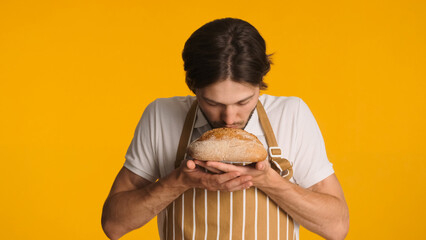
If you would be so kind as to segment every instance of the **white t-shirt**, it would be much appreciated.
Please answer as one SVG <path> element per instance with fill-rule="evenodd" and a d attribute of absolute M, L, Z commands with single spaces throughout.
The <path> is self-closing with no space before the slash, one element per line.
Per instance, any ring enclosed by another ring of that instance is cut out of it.
<path fill-rule="evenodd" d="M 283 149 L 284 157 L 293 164 L 293 177 L 291 181 L 306 189 L 334 173 L 332 165 L 328 160 L 322 135 L 314 117 L 308 107 L 299 97 L 278 97 L 263 94 L 258 98 L 264 107 L 273 129 L 279 146 Z M 174 168 L 175 159 L 180 136 L 187 112 L 196 97 L 192 96 L 181 97 L 163 98 L 155 100 L 145 110 L 135 132 L 134 137 L 128 149 L 124 166 L 134 173 L 152 182 L 159 178 L 167 176 Z M 266 140 L 258 118 L 257 110 L 255 110 L 244 130 L 256 135 L 267 149 Z M 196 139 L 211 128 L 201 111 L 198 111 L 191 141 Z M 164 211 L 158 215 L 158 227 L 161 234 L 164 215 Z M 298 240 L 299 225 L 295 223 L 295 233 Z"/>

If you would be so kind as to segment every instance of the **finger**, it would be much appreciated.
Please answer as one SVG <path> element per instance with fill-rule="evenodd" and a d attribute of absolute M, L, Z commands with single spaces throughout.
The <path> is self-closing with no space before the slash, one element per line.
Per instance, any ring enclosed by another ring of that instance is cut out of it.
<path fill-rule="evenodd" d="M 187 168 L 191 169 L 191 170 L 195 169 L 196 165 L 195 165 L 194 161 L 190 160 L 187 160 L 186 164 Z"/>
<path fill-rule="evenodd" d="M 207 166 L 205 162 L 203 161 L 195 160 L 195 164 L 204 168 L 211 172 L 216 173 L 223 173 L 223 172 L 215 168 L 214 168 Z"/>
<path fill-rule="evenodd" d="M 230 172 L 228 173 L 219 174 L 214 176 L 213 175 L 213 179 L 219 184 L 223 184 L 237 178 L 239 178 L 240 174 L 239 172 Z M 250 177 L 249 175 L 248 177 Z"/>
<path fill-rule="evenodd" d="M 206 162 L 206 166 L 217 169 L 223 172 L 230 172 L 235 171 L 240 172 L 244 172 L 244 167 L 219 162 Z"/>
<path fill-rule="evenodd" d="M 257 163 L 255 167 L 256 170 L 264 171 L 268 169 L 270 167 L 270 163 L 267 159 L 263 161 Z"/>
<path fill-rule="evenodd" d="M 227 182 L 224 185 L 224 189 L 222 190 L 231 191 L 229 192 L 236 191 L 246 189 L 252 186 L 253 184 L 248 176 L 243 176 Z"/>
<path fill-rule="evenodd" d="M 262 162 L 258 162 L 256 165 L 256 169 L 259 170 L 264 170 L 265 168 L 265 164 L 262 160 Z"/>
<path fill-rule="evenodd" d="M 224 172 L 214 168 L 206 167 L 202 167 L 207 170 L 209 171 L 207 172 L 215 173 L 216 174 L 220 174 L 224 173 Z"/>
<path fill-rule="evenodd" d="M 253 183 L 249 181 L 250 182 L 246 182 L 242 184 L 229 189 L 227 191 L 231 192 L 238 191 L 246 189 L 249 189 L 252 185 L 253 187 Z"/>
<path fill-rule="evenodd" d="M 220 190 L 227 191 L 239 189 L 246 188 L 252 185 L 252 183 L 247 183 L 247 182 L 251 181 L 252 177 L 251 176 L 247 176 L 239 177 L 237 172 L 230 172 L 232 173 L 228 173 L 217 175 L 209 175 L 208 177 L 201 180 L 203 187 L 209 190 L 214 191 Z"/>
<path fill-rule="evenodd" d="M 207 164 L 209 162 L 207 161 L 194 160 L 195 164 L 199 165 L 206 168 L 210 166 Z"/>
<path fill-rule="evenodd" d="M 209 172 L 217 174 L 220 174 L 225 173 L 221 171 L 213 168 L 206 168 Z"/>

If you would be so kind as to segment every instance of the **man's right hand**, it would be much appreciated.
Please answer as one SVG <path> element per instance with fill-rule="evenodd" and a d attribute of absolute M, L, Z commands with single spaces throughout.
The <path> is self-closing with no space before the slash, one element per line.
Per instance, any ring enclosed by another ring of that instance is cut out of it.
<path fill-rule="evenodd" d="M 222 173 L 215 169 L 211 169 L 205 168 L 210 172 L 206 172 L 204 166 L 201 161 L 197 161 L 199 164 L 192 160 L 184 160 L 178 169 L 178 179 L 188 188 L 201 188 L 213 191 L 221 190 L 222 191 L 229 191 L 229 192 L 241 190 L 249 188 L 252 185 L 250 181 L 252 177 L 250 176 L 240 176 L 240 173 L 236 172 L 232 172 Z"/>

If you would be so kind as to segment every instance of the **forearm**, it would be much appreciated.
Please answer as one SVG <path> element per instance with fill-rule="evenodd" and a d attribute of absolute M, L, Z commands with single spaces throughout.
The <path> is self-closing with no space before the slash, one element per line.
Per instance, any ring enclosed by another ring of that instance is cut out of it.
<path fill-rule="evenodd" d="M 320 193 L 300 187 L 278 176 L 274 176 L 269 181 L 270 183 L 266 186 L 258 187 L 263 191 L 285 211 L 296 221 L 309 230 L 318 234 L 328 239 L 342 239 L 346 236 L 348 229 L 348 209 L 345 200 L 325 193 Z"/>
<path fill-rule="evenodd" d="M 110 239 L 117 239 L 123 235 L 146 224 L 148 222 L 180 195 L 188 188 L 180 182 L 177 171 L 173 171 L 169 176 L 154 183 L 149 184 L 142 188 L 130 191 L 120 192 L 109 197 L 105 203 L 102 218 L 102 224 L 105 232 Z"/>

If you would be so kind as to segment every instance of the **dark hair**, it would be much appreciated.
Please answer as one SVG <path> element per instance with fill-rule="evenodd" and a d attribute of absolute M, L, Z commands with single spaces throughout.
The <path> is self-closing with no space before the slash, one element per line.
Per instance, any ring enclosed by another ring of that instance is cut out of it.
<path fill-rule="evenodd" d="M 266 45 L 264 40 L 257 30 L 252 25 L 245 21 L 233 18 L 224 18 L 215 20 L 204 25 L 193 33 L 186 42 L 183 51 L 182 56 L 186 73 L 186 82 L 189 88 L 195 93 L 195 90 L 205 87 L 220 80 L 230 79 L 237 82 L 247 82 L 264 90 L 268 87 L 263 81 L 263 77 L 269 72 L 271 63 L 270 56 L 266 54 Z"/>

